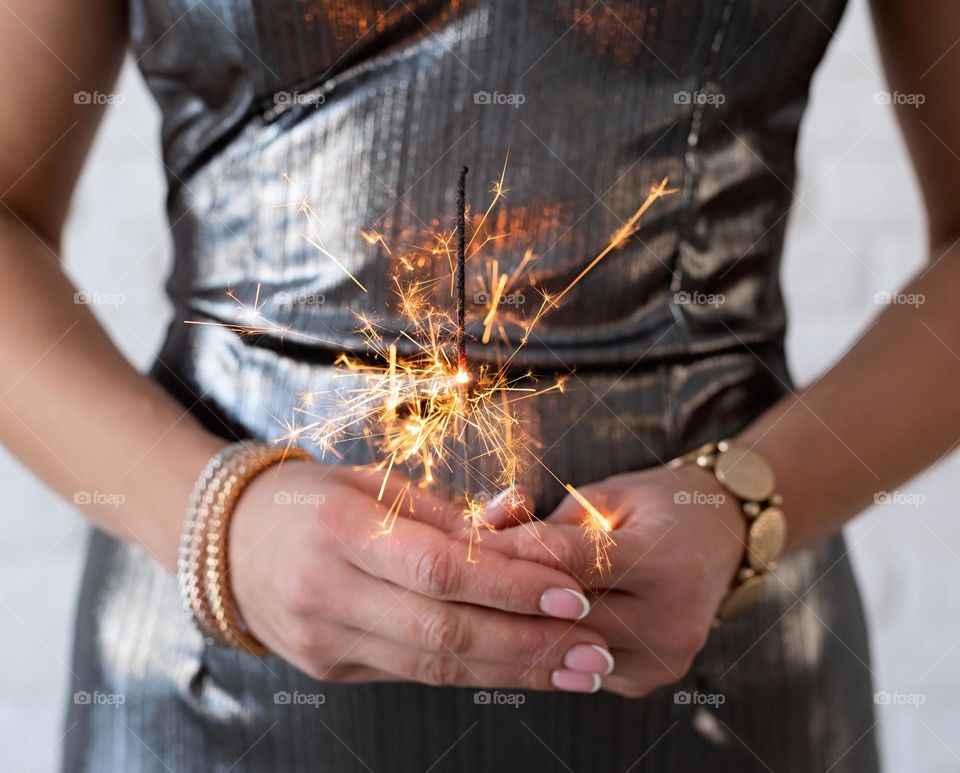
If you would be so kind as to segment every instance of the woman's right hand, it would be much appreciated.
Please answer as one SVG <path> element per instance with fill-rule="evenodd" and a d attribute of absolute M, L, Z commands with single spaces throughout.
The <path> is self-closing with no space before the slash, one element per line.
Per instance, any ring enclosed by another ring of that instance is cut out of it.
<path fill-rule="evenodd" d="M 231 586 L 245 623 L 264 644 L 312 677 L 328 681 L 414 681 L 428 684 L 590 692 L 599 688 L 601 675 L 613 669 L 607 645 L 599 634 L 574 623 L 590 609 L 577 581 L 559 570 L 534 562 L 510 558 L 492 550 L 484 551 L 476 563 L 468 563 L 463 517 L 454 506 L 414 488 L 389 534 L 380 534 L 386 508 L 375 499 L 381 481 L 366 470 L 289 460 L 254 479 L 241 496 L 231 522 L 229 549 Z"/>

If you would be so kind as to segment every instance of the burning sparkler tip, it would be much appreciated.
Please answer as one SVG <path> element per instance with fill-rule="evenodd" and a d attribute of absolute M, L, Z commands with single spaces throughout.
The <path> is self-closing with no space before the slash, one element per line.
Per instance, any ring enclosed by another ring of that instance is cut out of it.
<path fill-rule="evenodd" d="M 586 513 L 582 525 L 594 548 L 595 557 L 592 569 L 601 574 L 607 573 L 611 567 L 611 562 L 609 556 L 609 550 L 617 544 L 610 535 L 614 529 L 614 525 L 611 519 L 602 513 L 580 492 L 569 483 L 564 486 L 568 492 L 577 502 Z"/>

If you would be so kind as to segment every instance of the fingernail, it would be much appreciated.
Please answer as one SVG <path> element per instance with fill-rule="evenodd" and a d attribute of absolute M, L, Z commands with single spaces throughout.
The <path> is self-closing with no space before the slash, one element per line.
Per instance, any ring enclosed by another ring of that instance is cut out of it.
<path fill-rule="evenodd" d="M 615 665 L 613 656 L 608 650 L 597 645 L 587 644 L 573 646 L 564 656 L 564 665 L 567 669 L 592 674 L 609 675 L 613 670 Z"/>
<path fill-rule="evenodd" d="M 578 671 L 559 669 L 552 672 L 551 679 L 553 686 L 560 690 L 582 693 L 595 693 L 600 689 L 602 682 L 600 674 L 586 674 Z"/>
<path fill-rule="evenodd" d="M 526 492 L 524 488 L 520 486 L 512 486 L 501 491 L 488 502 L 486 507 L 491 508 L 498 506 L 503 507 L 509 511 L 524 510 L 526 507 Z"/>
<path fill-rule="evenodd" d="M 552 588 L 545 591 L 540 598 L 540 610 L 547 615 L 564 619 L 579 620 L 585 617 L 590 612 L 590 604 L 586 596 L 575 590 L 564 588 Z"/>
<path fill-rule="evenodd" d="M 516 491 L 515 487 L 510 487 L 502 490 L 490 499 L 486 504 L 487 509 L 496 506 L 501 506 L 512 501 Z"/>

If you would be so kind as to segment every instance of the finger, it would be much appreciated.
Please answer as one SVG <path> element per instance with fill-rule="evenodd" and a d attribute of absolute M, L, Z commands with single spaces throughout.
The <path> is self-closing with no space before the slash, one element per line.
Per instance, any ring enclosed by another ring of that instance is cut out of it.
<path fill-rule="evenodd" d="M 631 699 L 636 699 L 644 697 L 659 687 L 680 681 L 685 673 L 672 668 L 650 652 L 633 650 L 614 650 L 615 668 L 611 674 L 603 677 L 603 689 Z"/>
<path fill-rule="evenodd" d="M 308 675 L 321 681 L 349 682 L 368 681 L 415 681 L 435 685 L 498 687 L 543 690 L 557 689 L 574 692 L 597 692 L 601 679 L 599 664 L 603 665 L 602 672 L 607 674 L 612 666 L 611 655 L 600 656 L 587 645 L 581 645 L 580 651 L 566 658 L 563 665 L 554 669 L 541 663 L 526 665 L 483 660 L 450 653 L 429 652 L 376 634 L 372 629 L 362 630 L 341 625 L 330 626 L 324 623 L 290 654 L 278 648 L 277 653 L 300 666 Z M 584 665 L 590 657 L 594 664 L 588 668 Z"/>
<path fill-rule="evenodd" d="M 485 537 L 484 544 L 489 553 L 491 549 L 513 558 L 540 563 L 582 579 L 587 575 L 589 567 L 588 548 L 584 532 L 580 527 L 560 524 L 550 524 L 539 521 L 533 521 Z"/>
<path fill-rule="evenodd" d="M 590 613 L 583 623 L 599 633 L 613 648 L 643 651 L 654 651 L 663 644 L 660 631 L 663 627 L 650 624 L 655 613 L 651 606 L 633 594 L 616 591 L 603 591 L 598 594 L 589 594 L 592 604 Z"/>
<path fill-rule="evenodd" d="M 581 503 L 574 497 L 570 494 L 567 494 L 560 503 L 544 520 L 546 522 L 560 524 L 582 525 L 588 514 Z M 589 501 L 589 490 L 585 488 L 578 492 Z"/>
<path fill-rule="evenodd" d="M 462 503 L 447 500 L 411 482 L 406 476 L 394 471 L 388 475 L 382 470 L 370 466 L 332 467 L 332 474 L 355 488 L 376 499 L 386 508 L 396 503 L 397 512 L 406 517 L 411 517 L 446 531 L 458 532 L 470 527 L 465 525 L 465 508 Z M 482 513 L 484 520 L 496 529 L 503 528 L 530 520 L 533 516 L 534 506 L 532 495 L 526 487 L 519 485 L 504 489 L 486 504 Z"/>
<path fill-rule="evenodd" d="M 485 521 L 495 529 L 502 529 L 528 522 L 532 520 L 535 507 L 532 495 L 526 487 L 521 484 L 505 489 L 485 504 L 482 514 Z"/>
<path fill-rule="evenodd" d="M 385 509 L 393 506 L 401 516 L 413 518 L 446 531 L 464 528 L 463 507 L 418 486 L 399 472 L 391 471 L 388 476 L 386 471 L 370 466 L 337 466 L 332 472 L 338 479 L 378 501 Z"/>
<path fill-rule="evenodd" d="M 585 587 L 596 589 L 618 588 L 633 591 L 642 583 L 643 560 L 647 550 L 639 535 L 627 530 L 605 533 L 612 541 L 601 550 L 589 531 L 578 525 L 540 521 L 503 531 L 484 537 L 484 546 L 515 558 L 542 563 L 575 576 Z"/>
<path fill-rule="evenodd" d="M 625 514 L 622 497 L 616 486 L 611 486 L 603 482 L 581 486 L 577 488 L 567 485 L 568 494 L 562 499 L 560 503 L 544 520 L 553 523 L 562 523 L 585 526 L 598 520 L 615 528 Z"/>
<path fill-rule="evenodd" d="M 575 672 L 562 669 L 552 671 L 548 668 L 520 666 L 462 658 L 451 655 L 445 656 L 400 646 L 390 640 L 369 636 L 356 647 L 356 655 L 362 662 L 372 664 L 402 679 L 435 686 L 447 686 L 548 691 L 593 692 L 599 689 L 601 679 L 598 675 Z"/>
<path fill-rule="evenodd" d="M 435 599 L 464 602 L 521 614 L 541 614 L 568 619 L 581 619 L 589 610 L 588 600 L 572 577 L 550 566 L 506 556 L 494 550 L 483 550 L 479 558 L 471 553 L 467 542 L 415 521 L 398 517 L 390 533 L 356 545 L 350 557 L 354 564 L 371 575 Z"/>
<path fill-rule="evenodd" d="M 523 616 L 466 604 L 436 601 L 385 582 L 368 578 L 367 582 L 380 586 L 366 591 L 373 601 L 353 610 L 353 625 L 402 645 L 441 655 L 553 669 L 562 667 L 593 673 L 605 673 L 612 669 L 612 658 L 603 637 L 586 627 L 548 618 Z"/>

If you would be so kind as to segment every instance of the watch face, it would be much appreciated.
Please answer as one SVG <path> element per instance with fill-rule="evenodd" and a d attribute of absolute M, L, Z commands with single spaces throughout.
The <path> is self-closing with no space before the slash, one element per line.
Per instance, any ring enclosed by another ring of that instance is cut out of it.
<path fill-rule="evenodd" d="M 781 554 L 785 546 L 787 530 L 785 513 L 778 507 L 768 507 L 762 511 L 750 525 L 747 537 L 747 560 L 751 568 L 759 572 L 772 570 L 772 565 Z"/>
<path fill-rule="evenodd" d="M 772 469 L 762 457 L 741 445 L 725 441 L 721 447 L 722 452 L 717 455 L 714 466 L 714 471 L 718 481 L 734 495 L 744 500 L 763 501 L 770 497 L 775 491 L 775 477 Z"/>

